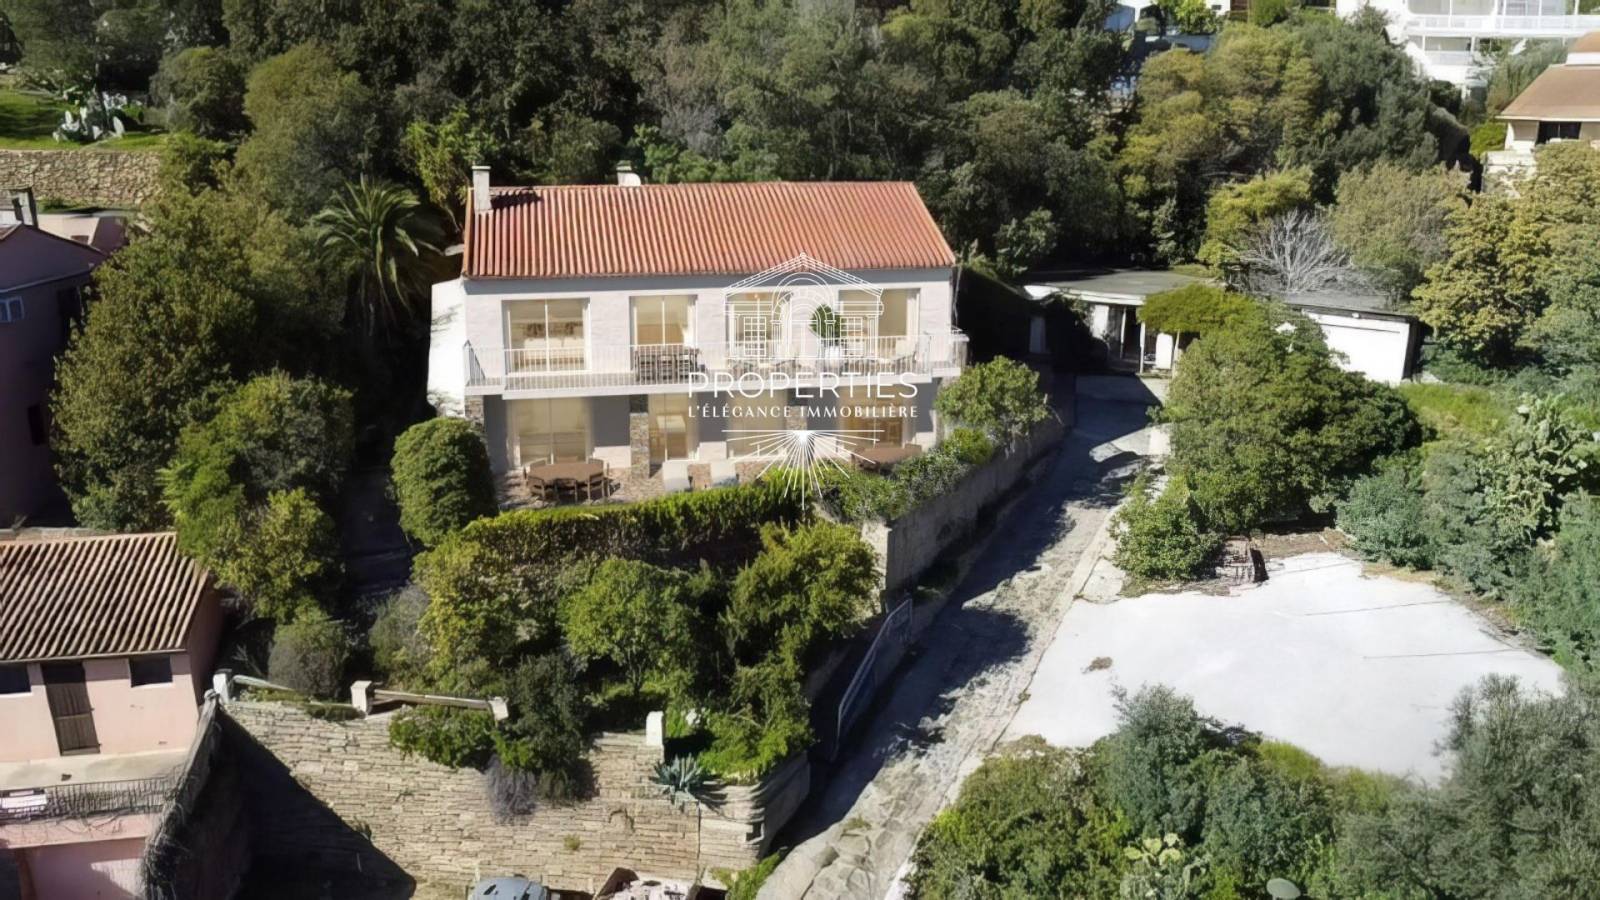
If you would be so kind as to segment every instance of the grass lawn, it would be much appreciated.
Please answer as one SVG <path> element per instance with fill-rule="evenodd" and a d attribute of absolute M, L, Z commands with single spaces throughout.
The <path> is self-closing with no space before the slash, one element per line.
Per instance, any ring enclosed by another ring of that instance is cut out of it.
<path fill-rule="evenodd" d="M 164 134 L 157 132 L 129 134 L 123 138 L 83 145 L 53 140 L 52 133 L 60 121 L 64 105 L 46 96 L 4 89 L 0 89 L 0 149 L 52 149 L 131 150 L 154 149 L 160 146 L 164 139 Z"/>
<path fill-rule="evenodd" d="M 1511 422 L 1514 411 L 1514 403 L 1503 394 L 1487 387 L 1448 383 L 1407 383 L 1399 386 L 1399 390 L 1419 419 L 1436 433 L 1439 439 L 1455 439 L 1478 443 L 1499 433 Z"/>

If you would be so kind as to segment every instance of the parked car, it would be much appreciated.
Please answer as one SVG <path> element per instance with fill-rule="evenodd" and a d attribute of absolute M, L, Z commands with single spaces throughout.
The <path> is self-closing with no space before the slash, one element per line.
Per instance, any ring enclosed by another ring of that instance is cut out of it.
<path fill-rule="evenodd" d="M 520 876 L 506 876 L 480 880 L 468 892 L 468 900 L 544 900 L 552 900 L 550 893 L 540 882 Z"/>

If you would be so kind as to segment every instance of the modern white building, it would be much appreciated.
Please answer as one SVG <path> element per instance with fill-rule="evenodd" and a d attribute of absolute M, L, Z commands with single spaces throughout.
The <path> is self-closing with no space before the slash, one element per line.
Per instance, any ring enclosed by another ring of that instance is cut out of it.
<path fill-rule="evenodd" d="M 1485 74 L 1483 66 L 1485 52 L 1492 47 L 1510 48 L 1523 41 L 1534 39 L 1573 39 L 1600 27 L 1600 15 L 1580 13 L 1580 0 L 1337 0 L 1336 10 L 1341 15 L 1350 15 L 1368 5 L 1388 15 L 1390 37 L 1401 44 L 1427 77 L 1465 86 L 1479 85 Z"/>
<path fill-rule="evenodd" d="M 639 477 L 668 461 L 710 462 L 768 456 L 777 451 L 762 433 L 828 429 L 868 435 L 873 444 L 933 444 L 936 432 L 931 403 L 941 383 L 961 372 L 967 343 L 953 322 L 954 255 L 911 183 L 644 184 L 627 172 L 613 185 L 490 187 L 487 168 L 475 169 L 460 277 L 433 286 L 429 397 L 440 412 L 481 421 L 495 470 L 500 473 L 553 463 L 595 461 Z"/>
<path fill-rule="evenodd" d="M 1183 353 L 1176 336 L 1150 330 L 1139 320 L 1138 311 L 1152 295 L 1207 281 L 1199 277 L 1163 270 L 1107 270 L 1042 277 L 1026 289 L 1038 299 L 1062 292 L 1082 305 L 1090 333 L 1105 349 L 1108 369 L 1139 372 L 1169 372 Z M 1331 349 L 1341 355 L 1340 366 L 1380 382 L 1395 383 L 1411 376 L 1420 346 L 1422 329 L 1413 316 L 1390 308 L 1382 296 L 1330 291 L 1290 296 L 1286 302 L 1319 325 Z"/>

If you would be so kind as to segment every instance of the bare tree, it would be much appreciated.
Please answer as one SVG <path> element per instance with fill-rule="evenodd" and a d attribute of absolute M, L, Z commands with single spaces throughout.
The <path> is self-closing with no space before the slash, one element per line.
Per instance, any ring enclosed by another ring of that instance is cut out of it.
<path fill-rule="evenodd" d="M 1235 286 L 1253 293 L 1278 297 L 1361 285 L 1362 279 L 1347 255 L 1336 243 L 1326 218 L 1322 213 L 1298 209 L 1274 217 L 1262 223 L 1245 239 L 1238 255 L 1238 269 L 1233 278 Z"/>

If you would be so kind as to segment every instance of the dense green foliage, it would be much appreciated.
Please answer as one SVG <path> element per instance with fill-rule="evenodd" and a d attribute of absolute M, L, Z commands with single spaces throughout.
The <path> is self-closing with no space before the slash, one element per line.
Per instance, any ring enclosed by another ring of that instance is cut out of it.
<path fill-rule="evenodd" d="M 495 723 L 491 714 L 485 711 L 439 706 L 422 706 L 403 710 L 390 721 L 388 733 L 391 744 L 409 754 L 415 754 L 434 762 L 454 768 L 481 766 L 486 761 L 493 745 Z"/>
<path fill-rule="evenodd" d="M 268 665 L 269 680 L 313 697 L 340 698 L 345 694 L 344 672 L 351 654 L 351 641 L 344 624 L 330 618 L 323 611 L 314 609 L 275 629 Z"/>
<path fill-rule="evenodd" d="M 1173 479 L 1157 494 L 1145 474 L 1129 485 L 1128 497 L 1114 515 L 1112 530 L 1117 546 L 1113 559 L 1119 568 L 1136 578 L 1154 581 L 1181 581 L 1201 576 L 1221 545 L 1222 536 L 1210 530 L 1186 483 L 1181 479 Z"/>
<path fill-rule="evenodd" d="M 696 587 L 686 574 L 634 560 L 609 559 L 599 565 L 589 582 L 564 600 L 561 611 L 562 632 L 574 653 L 592 660 L 604 660 L 616 666 L 635 695 L 643 688 L 647 675 L 662 680 L 673 680 L 694 650 L 698 634 Z"/>
<path fill-rule="evenodd" d="M 1369 274 L 1392 298 L 1406 298 L 1422 281 L 1426 270 L 1444 259 L 1447 247 L 1444 231 L 1447 221 L 1465 207 L 1465 178 L 1436 169 L 1417 171 L 1392 162 L 1380 161 L 1365 169 L 1350 171 L 1340 178 L 1329 222 L 1334 236 L 1349 253 L 1351 262 Z"/>
<path fill-rule="evenodd" d="M 257 615 L 286 621 L 325 594 L 338 563 L 332 522 L 315 502 L 336 493 L 351 454 L 352 428 L 349 393 L 312 379 L 298 380 L 278 372 L 254 379 L 221 399 L 214 416 L 185 427 L 170 467 L 164 472 L 166 498 L 177 526 L 180 546 L 248 600 Z"/>
<path fill-rule="evenodd" d="M 1172 426 L 1172 468 L 1188 480 L 1205 521 L 1217 530 L 1234 533 L 1253 529 L 1271 517 L 1324 511 L 1378 458 L 1415 445 L 1421 435 L 1415 419 L 1397 392 L 1335 366 L 1319 328 L 1303 317 L 1278 308 L 1264 307 L 1197 340 L 1186 352 L 1173 379 L 1162 418 Z"/>
<path fill-rule="evenodd" d="M 247 130 L 249 124 L 243 113 L 246 72 L 238 60 L 216 47 L 189 47 L 164 59 L 160 71 L 151 84 L 152 97 L 165 107 L 168 127 L 190 132 L 206 139 L 230 139 Z"/>
<path fill-rule="evenodd" d="M 1038 374 L 1024 364 L 1005 357 L 998 357 L 990 361 L 969 366 L 954 380 L 944 385 L 935 400 L 935 410 L 955 424 L 980 430 L 1001 446 L 1009 448 L 1025 437 L 1032 428 L 1051 415 L 1048 400 L 1038 386 Z"/>
<path fill-rule="evenodd" d="M 1197 283 L 1151 295 L 1137 311 L 1139 321 L 1153 331 L 1180 336 L 1191 335 L 1203 335 L 1221 328 L 1234 320 L 1254 314 L 1255 302 L 1245 295 L 1230 292 L 1211 284 Z"/>
<path fill-rule="evenodd" d="M 1211 195 L 1206 211 L 1204 240 L 1196 254 L 1197 260 L 1211 267 L 1225 270 L 1236 265 L 1239 248 L 1258 226 L 1277 215 L 1310 206 L 1312 202 L 1311 172 L 1305 167 L 1265 173 L 1248 180 L 1222 186 Z"/>
<path fill-rule="evenodd" d="M 1033 737 L 1007 747 L 968 777 L 956 802 L 939 814 L 918 843 L 912 895 L 927 900 L 981 896 L 1260 897 L 1269 878 L 1288 879 L 1308 896 L 1337 898 L 1538 897 L 1582 895 L 1600 870 L 1600 839 L 1589 825 L 1600 804 L 1600 709 L 1593 686 L 1577 682 L 1555 699 L 1519 687 L 1514 680 L 1493 676 L 1464 691 L 1452 708 L 1452 730 L 1441 748 L 1453 764 L 1443 784 L 1428 787 L 1360 772 L 1327 768 L 1306 753 L 1202 718 L 1187 699 L 1158 686 L 1121 699 L 1119 729 L 1086 751 L 1050 749 Z"/>
<path fill-rule="evenodd" d="M 168 195 L 155 212 L 151 232 L 98 268 L 95 279 L 100 298 L 90 306 L 84 328 L 70 344 L 57 368 L 58 387 L 52 400 L 61 478 L 80 520 L 97 528 L 150 529 L 166 523 L 157 472 L 171 461 L 181 429 L 205 416 L 231 383 L 280 365 L 314 358 L 337 320 L 330 318 L 306 241 L 271 210 L 244 195 L 202 191 L 198 195 Z"/>
<path fill-rule="evenodd" d="M 883 521 L 889 522 L 954 489 L 971 471 L 989 460 L 996 450 L 995 443 L 983 432 L 973 428 L 957 427 L 931 450 L 899 463 L 887 477 L 853 468 L 838 468 L 826 472 L 823 477 L 825 495 L 835 515 L 847 522 Z"/>
<path fill-rule="evenodd" d="M 426 546 L 434 546 L 475 519 L 494 514 L 498 509 L 486 445 L 478 428 L 466 420 L 442 417 L 417 424 L 396 438 L 391 467 L 394 496 L 400 511 L 400 526 L 409 536 Z"/>

